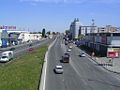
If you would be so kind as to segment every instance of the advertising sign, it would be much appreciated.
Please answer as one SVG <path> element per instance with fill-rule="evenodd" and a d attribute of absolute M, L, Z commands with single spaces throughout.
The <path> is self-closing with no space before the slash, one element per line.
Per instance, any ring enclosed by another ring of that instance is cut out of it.
<path fill-rule="evenodd" d="M 11 30 L 12 28 L 12 30 L 16 29 L 16 26 L 10 26 L 2 25 L 4 26 L 0 26 L 0 29 Z"/>
<path fill-rule="evenodd" d="M 110 58 L 114 58 L 116 56 L 115 52 L 108 52 L 108 57 Z"/>
<path fill-rule="evenodd" d="M 107 57 L 111 58 L 115 58 L 120 56 L 119 55 L 120 48 L 108 48 L 107 53 Z"/>

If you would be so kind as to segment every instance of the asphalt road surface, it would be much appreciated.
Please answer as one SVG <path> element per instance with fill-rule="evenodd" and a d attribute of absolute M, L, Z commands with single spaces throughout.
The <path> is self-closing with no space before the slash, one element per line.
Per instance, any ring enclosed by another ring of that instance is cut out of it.
<path fill-rule="evenodd" d="M 120 80 L 115 78 L 112 73 L 109 72 L 103 69 L 101 69 L 101 67 L 96 64 L 90 61 L 88 57 L 79 57 L 80 52 L 83 52 L 81 51 L 77 47 L 73 47 L 73 48 L 70 54 L 71 56 L 71 58 L 70 63 L 60 63 L 60 61 L 62 58 L 63 53 L 67 50 L 67 48 L 63 43 L 62 37 L 60 36 L 59 36 L 56 41 L 52 48 L 51 47 L 50 52 L 48 56 L 47 74 L 46 77 L 45 90 L 120 90 Z M 53 70 L 56 64 L 62 64 L 63 66 L 64 71 L 63 74 L 55 74 Z"/>
<path fill-rule="evenodd" d="M 49 44 L 53 41 L 54 41 L 55 37 L 51 39 L 46 39 L 41 41 L 37 41 L 33 42 L 32 45 L 33 46 L 29 46 L 31 43 L 27 43 L 22 45 L 19 45 L 11 48 L 14 48 L 13 52 L 14 54 L 14 58 L 17 57 L 18 57 L 25 54 L 26 53 L 28 53 L 29 48 L 33 48 L 33 50 L 39 47 Z M 10 47 L 7 48 L 3 51 L 0 52 L 0 56 L 1 54 L 1 53 L 5 51 L 6 49 L 6 51 L 10 49 Z"/>

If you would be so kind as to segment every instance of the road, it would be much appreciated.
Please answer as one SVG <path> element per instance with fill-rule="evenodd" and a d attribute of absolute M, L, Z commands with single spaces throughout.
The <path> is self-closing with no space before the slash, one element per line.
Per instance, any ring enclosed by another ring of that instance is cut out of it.
<path fill-rule="evenodd" d="M 51 43 L 55 38 L 55 37 L 51 39 L 47 39 L 40 41 L 36 41 L 31 44 L 33 45 L 29 47 L 30 43 L 28 43 L 20 45 L 13 47 L 14 48 L 13 52 L 14 54 L 14 58 L 17 57 L 21 56 L 22 55 L 23 55 L 28 52 L 29 48 L 33 48 L 33 49 L 46 45 Z M 2 52 L 6 50 L 9 50 L 11 48 L 9 47 L 0 52 L 0 56 Z"/>
<path fill-rule="evenodd" d="M 71 55 L 71 59 L 69 64 L 67 63 L 61 63 L 63 65 L 64 73 L 62 74 L 55 74 L 53 71 L 54 68 L 56 64 L 60 63 L 60 61 L 63 54 L 66 50 L 67 47 L 63 44 L 63 41 L 61 36 L 59 37 L 58 37 L 53 47 L 51 47 L 48 58 L 47 73 L 46 77 L 45 90 L 120 90 L 120 80 L 114 77 L 112 73 L 107 71 L 103 69 L 99 66 L 91 61 L 88 57 L 79 57 L 79 53 L 82 52 L 81 50 L 76 47 L 73 47 L 73 48 L 70 55 Z"/>

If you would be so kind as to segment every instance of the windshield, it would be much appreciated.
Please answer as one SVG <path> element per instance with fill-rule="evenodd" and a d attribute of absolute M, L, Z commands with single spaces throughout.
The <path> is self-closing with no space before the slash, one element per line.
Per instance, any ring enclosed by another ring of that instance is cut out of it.
<path fill-rule="evenodd" d="M 2 58 L 9 58 L 6 56 L 2 56 Z"/>
<path fill-rule="evenodd" d="M 57 69 L 62 69 L 62 67 L 57 67 Z"/>

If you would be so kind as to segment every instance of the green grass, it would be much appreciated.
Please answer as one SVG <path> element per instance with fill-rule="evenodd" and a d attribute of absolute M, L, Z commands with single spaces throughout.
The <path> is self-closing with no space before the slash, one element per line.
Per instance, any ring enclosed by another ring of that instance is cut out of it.
<path fill-rule="evenodd" d="M 20 58 L 9 63 L 0 65 L 0 90 L 37 90 L 38 88 L 39 81 L 41 73 L 42 66 L 44 61 L 44 56 L 47 50 L 47 46 L 43 46 L 45 47 L 42 47 L 29 53 L 27 53 Z"/>

